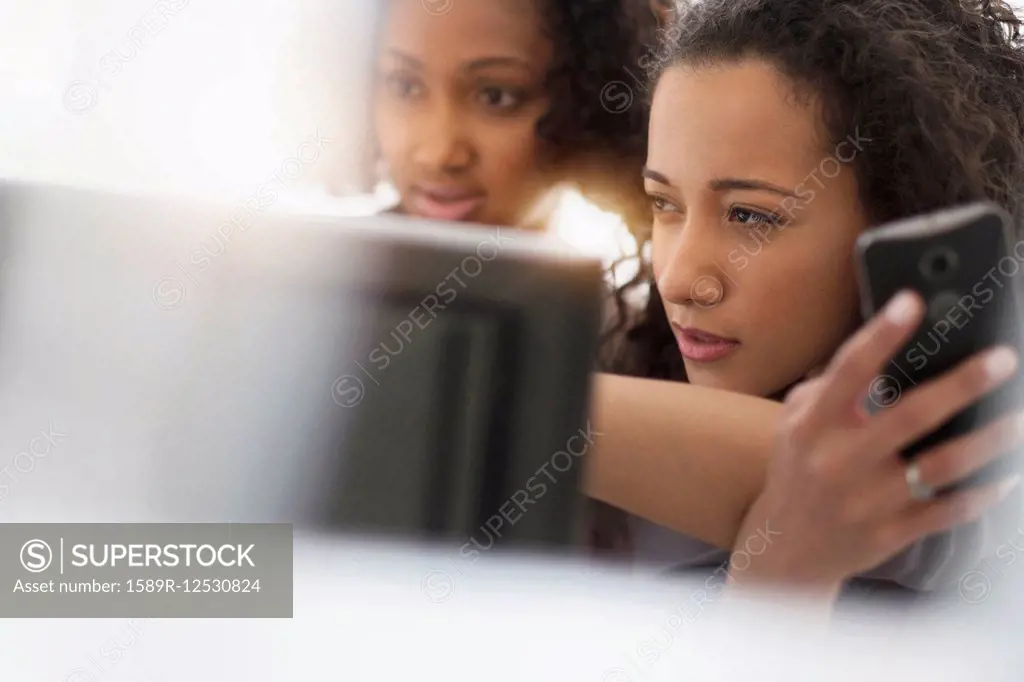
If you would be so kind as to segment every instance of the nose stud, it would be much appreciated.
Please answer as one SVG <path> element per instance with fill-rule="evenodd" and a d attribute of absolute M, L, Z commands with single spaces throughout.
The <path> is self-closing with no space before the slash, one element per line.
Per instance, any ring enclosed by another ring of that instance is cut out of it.
<path fill-rule="evenodd" d="M 705 308 L 710 308 L 716 306 L 722 299 L 724 295 L 724 288 L 722 284 L 716 277 L 708 275 L 704 275 L 697 278 L 691 286 L 690 293 L 690 299 L 700 307 Z"/>

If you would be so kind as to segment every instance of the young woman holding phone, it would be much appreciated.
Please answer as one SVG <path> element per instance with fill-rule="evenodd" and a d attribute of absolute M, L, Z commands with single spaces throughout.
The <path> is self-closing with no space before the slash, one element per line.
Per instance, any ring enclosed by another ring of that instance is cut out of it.
<path fill-rule="evenodd" d="M 620 367 L 632 374 L 785 401 L 765 484 L 732 545 L 738 550 L 766 524 L 780 531 L 771 547 L 731 574 L 732 579 L 796 585 L 832 597 L 854 575 L 878 575 L 917 587 L 935 587 L 955 581 L 983 552 L 986 523 L 995 545 L 1008 536 L 1021 509 L 1015 491 L 1019 477 L 941 497 L 923 493 L 957 482 L 1022 443 L 1024 414 L 1012 414 L 924 453 L 908 467 L 897 453 L 1015 373 L 1019 359 L 1012 348 L 991 349 L 935 381 L 906 392 L 896 405 L 870 417 L 862 405 L 873 382 L 923 319 L 923 302 L 910 292 L 896 297 L 882 314 L 861 329 L 853 253 L 856 236 L 878 224 L 968 202 L 987 199 L 1004 206 L 1019 224 L 1024 218 L 1024 54 L 1017 16 L 1004 3 L 945 0 L 706 0 L 681 4 L 677 38 L 661 56 L 653 99 L 645 182 L 654 213 L 648 272 L 653 295 L 637 321 L 621 323 L 626 338 L 618 346 Z M 725 553 L 684 541 L 675 560 L 683 565 L 715 565 Z M 638 522 L 640 551 L 668 541 Z"/>

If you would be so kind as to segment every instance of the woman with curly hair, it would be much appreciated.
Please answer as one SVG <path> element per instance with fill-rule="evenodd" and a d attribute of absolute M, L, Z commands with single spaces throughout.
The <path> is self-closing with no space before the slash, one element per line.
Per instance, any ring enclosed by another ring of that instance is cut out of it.
<path fill-rule="evenodd" d="M 1017 519 L 1016 477 L 926 500 L 916 494 L 898 452 L 1016 372 L 1018 359 L 1011 349 L 991 349 L 937 380 L 906 392 L 896 406 L 870 417 L 862 408 L 872 380 L 922 321 L 924 303 L 914 293 L 897 296 L 886 311 L 860 328 L 853 251 L 859 233 L 886 222 L 977 200 L 996 201 L 1024 225 L 1024 43 L 1013 10 L 1001 2 L 960 0 L 701 0 L 681 4 L 677 35 L 657 59 L 648 152 L 643 174 L 655 217 L 652 230 L 637 235 L 651 257 L 639 278 L 618 293 L 623 313 L 629 288 L 647 284 L 651 294 L 635 320 L 624 314 L 617 326 L 612 361 L 617 372 L 784 401 L 779 438 L 769 461 L 744 463 L 765 473 L 766 481 L 737 533 L 731 561 L 709 578 L 708 594 L 730 582 L 765 581 L 798 586 L 831 598 L 854 576 L 877 575 L 919 588 L 953 583 L 986 546 L 1005 541 Z M 920 455 L 916 470 L 922 481 L 938 490 L 965 477 L 1021 444 L 1023 414 L 1006 417 Z M 632 523 L 640 556 L 658 554 L 678 565 L 712 567 L 730 559 L 729 553 L 644 523 Z"/>
<path fill-rule="evenodd" d="M 400 211 L 414 216 L 497 225 L 545 228 L 545 196 L 555 185 L 575 184 L 584 194 L 638 222 L 649 220 L 639 178 L 646 142 L 646 110 L 638 105 L 622 111 L 602 105 L 602 88 L 618 77 L 622 66 L 639 60 L 655 16 L 636 0 L 535 0 L 527 3 L 504 0 L 457 1 L 387 0 L 382 16 L 377 53 L 373 114 L 378 153 L 400 197 Z"/>

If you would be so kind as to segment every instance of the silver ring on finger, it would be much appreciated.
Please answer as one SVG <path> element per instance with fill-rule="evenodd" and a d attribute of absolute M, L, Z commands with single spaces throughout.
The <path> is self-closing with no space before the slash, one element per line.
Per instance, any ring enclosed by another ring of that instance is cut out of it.
<path fill-rule="evenodd" d="M 922 480 L 920 468 L 917 462 L 912 462 L 905 468 L 905 478 L 910 496 L 913 500 L 924 501 L 932 499 L 935 495 L 935 489 L 931 486 Z"/>

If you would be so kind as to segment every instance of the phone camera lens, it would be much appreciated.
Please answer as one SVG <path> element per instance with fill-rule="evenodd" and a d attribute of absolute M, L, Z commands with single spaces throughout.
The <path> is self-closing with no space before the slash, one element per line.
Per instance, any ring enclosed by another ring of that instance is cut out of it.
<path fill-rule="evenodd" d="M 958 265 L 958 260 L 956 252 L 951 249 L 943 247 L 931 251 L 924 256 L 921 261 L 921 269 L 922 273 L 928 280 L 935 281 L 941 281 L 947 279 L 956 269 Z"/>

